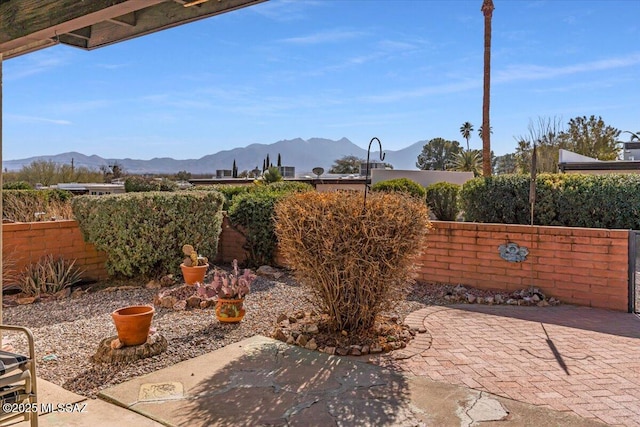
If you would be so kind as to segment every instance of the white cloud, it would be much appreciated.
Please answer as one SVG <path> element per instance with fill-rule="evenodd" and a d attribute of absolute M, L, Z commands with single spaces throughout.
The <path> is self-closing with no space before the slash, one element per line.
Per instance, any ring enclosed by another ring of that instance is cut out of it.
<path fill-rule="evenodd" d="M 72 123 L 71 121 L 59 119 L 52 119 L 43 117 L 27 116 L 21 115 L 7 114 L 7 121 L 9 122 L 14 121 L 20 123 L 46 123 L 58 125 L 71 125 Z"/>
<path fill-rule="evenodd" d="M 287 38 L 279 41 L 286 43 L 306 45 L 315 44 L 333 43 L 355 38 L 360 37 L 366 33 L 353 31 L 348 31 L 337 29 L 326 31 L 311 34 L 306 36 Z"/>
<path fill-rule="evenodd" d="M 541 66 L 530 64 L 508 66 L 503 70 L 498 71 L 495 75 L 495 83 L 528 80 L 538 80 L 589 72 L 621 68 L 633 66 L 640 64 L 640 52 L 628 55 L 623 57 L 611 58 L 601 60 L 558 67 Z"/>
<path fill-rule="evenodd" d="M 248 8 L 249 11 L 259 14 L 266 18 L 279 22 L 288 22 L 300 20 L 306 18 L 306 10 L 309 6 L 313 7 L 323 5 L 323 1 L 311 0 L 271 0 Z"/>
<path fill-rule="evenodd" d="M 68 55 L 55 47 L 50 48 L 8 60 L 6 62 L 4 73 L 5 80 L 10 81 L 25 78 L 30 76 L 47 72 L 55 68 L 60 67 L 66 64 Z"/>

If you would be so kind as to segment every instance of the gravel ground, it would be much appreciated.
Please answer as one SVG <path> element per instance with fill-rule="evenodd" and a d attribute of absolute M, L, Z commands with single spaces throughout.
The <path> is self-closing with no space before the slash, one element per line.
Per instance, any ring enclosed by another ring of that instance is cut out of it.
<path fill-rule="evenodd" d="M 310 311 L 312 307 L 306 298 L 303 288 L 287 275 L 277 281 L 271 281 L 259 276 L 252 285 L 252 291 L 245 299 L 246 317 L 238 324 L 223 324 L 217 321 L 213 308 L 201 310 L 179 311 L 158 307 L 152 325 L 168 342 L 168 350 L 162 354 L 125 365 L 94 364 L 91 359 L 102 339 L 117 334 L 109 313 L 121 307 L 137 304 L 151 304 L 157 291 L 141 288 L 113 291 L 106 289 L 87 293 L 76 299 L 50 300 L 28 305 L 8 307 L 4 308 L 4 324 L 28 325 L 35 337 L 39 377 L 81 395 L 93 397 L 102 389 L 140 375 L 145 374 L 206 353 L 257 334 L 269 336 L 274 329 L 277 315 L 298 310 Z M 429 305 L 442 305 L 451 303 L 443 297 L 453 286 L 418 284 L 406 300 L 399 303 L 391 314 L 403 319 L 409 313 Z M 10 336 L 9 340 L 18 351 L 24 344 L 17 336 Z M 478 295 L 484 295 L 485 291 L 472 290 Z"/>

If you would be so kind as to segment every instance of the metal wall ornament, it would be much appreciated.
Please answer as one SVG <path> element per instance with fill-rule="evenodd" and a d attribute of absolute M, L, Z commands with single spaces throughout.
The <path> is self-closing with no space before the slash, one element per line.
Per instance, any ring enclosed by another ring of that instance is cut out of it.
<path fill-rule="evenodd" d="M 529 252 L 528 248 L 524 247 L 520 247 L 517 243 L 507 243 L 499 246 L 500 257 L 505 260 L 509 262 L 521 262 L 525 261 L 527 256 Z"/>

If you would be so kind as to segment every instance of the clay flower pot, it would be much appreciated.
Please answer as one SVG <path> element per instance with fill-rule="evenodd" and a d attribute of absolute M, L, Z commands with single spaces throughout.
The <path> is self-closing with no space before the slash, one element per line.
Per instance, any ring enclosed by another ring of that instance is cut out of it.
<path fill-rule="evenodd" d="M 219 321 L 225 323 L 237 323 L 241 321 L 245 314 L 245 310 L 243 306 L 244 299 L 234 299 L 218 298 L 215 311 L 216 315 Z"/>
<path fill-rule="evenodd" d="M 143 344 L 147 341 L 152 319 L 155 311 L 154 307 L 145 305 L 138 305 L 136 306 L 130 306 L 118 309 L 112 313 L 112 317 L 115 324 L 120 342 L 125 346 L 133 346 Z"/>
<path fill-rule="evenodd" d="M 200 283 L 204 282 L 204 278 L 207 271 L 209 265 L 207 264 L 200 266 L 194 266 L 188 267 L 183 262 L 180 266 L 182 271 L 183 277 L 186 284 L 191 285 L 200 282 Z"/>

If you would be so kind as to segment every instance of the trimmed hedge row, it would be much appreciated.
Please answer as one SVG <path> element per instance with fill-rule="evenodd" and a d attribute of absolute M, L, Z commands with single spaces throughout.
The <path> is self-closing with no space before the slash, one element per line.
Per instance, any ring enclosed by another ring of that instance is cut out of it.
<path fill-rule="evenodd" d="M 390 193 L 406 193 L 412 196 L 420 199 L 424 199 L 426 195 L 425 187 L 416 182 L 407 178 L 396 178 L 398 179 L 393 179 L 381 181 L 375 184 L 371 188 L 372 191 L 376 191 Z"/>
<path fill-rule="evenodd" d="M 460 185 L 446 182 L 440 182 L 430 185 L 426 189 L 426 201 L 431 211 L 438 220 L 447 221 L 455 221 L 457 218 L 460 211 L 459 194 L 461 187 Z"/>
<path fill-rule="evenodd" d="M 536 180 L 536 200 L 534 208 L 534 224 L 539 225 L 617 229 L 640 229 L 640 175 L 626 174 L 591 175 L 583 174 L 540 174 Z M 461 193 L 461 201 L 466 221 L 490 223 L 529 224 L 531 219 L 529 202 L 530 178 L 526 175 L 502 175 L 488 178 L 477 178 L 464 184 Z"/>
<path fill-rule="evenodd" d="M 232 225 L 245 236 L 247 242 L 245 248 L 249 254 L 247 262 L 251 265 L 256 266 L 273 263 L 274 252 L 277 245 L 277 240 L 274 229 L 274 212 L 275 206 L 278 201 L 291 193 L 313 191 L 313 187 L 305 183 L 285 182 L 280 181 L 273 184 L 249 186 L 247 190 L 234 195 L 228 210 L 229 219 Z"/>
<path fill-rule="evenodd" d="M 96 196 L 83 196 L 75 197 L 72 202 L 73 211 L 86 241 L 93 243 L 97 249 L 106 252 L 108 256 L 106 267 L 110 275 L 154 277 L 170 273 L 178 273 L 180 264 L 183 258 L 182 247 L 185 243 L 193 245 L 199 253 L 213 260 L 217 252 L 219 235 L 221 231 L 223 196 L 217 192 L 149 192 Z"/>

